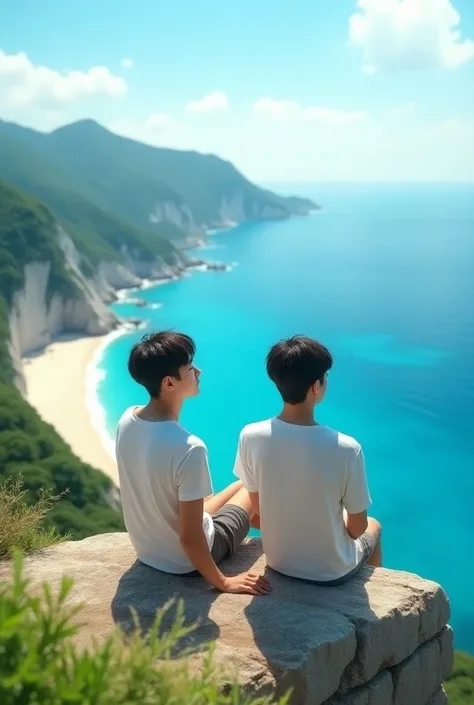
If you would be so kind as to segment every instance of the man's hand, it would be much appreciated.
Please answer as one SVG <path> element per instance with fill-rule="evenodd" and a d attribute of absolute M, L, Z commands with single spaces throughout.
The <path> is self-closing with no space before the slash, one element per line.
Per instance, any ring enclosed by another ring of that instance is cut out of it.
<path fill-rule="evenodd" d="M 272 587 L 268 581 L 263 575 L 250 571 L 238 575 L 234 577 L 225 577 L 222 589 L 223 592 L 232 593 L 238 593 L 256 595 L 262 596 L 271 593 Z"/>

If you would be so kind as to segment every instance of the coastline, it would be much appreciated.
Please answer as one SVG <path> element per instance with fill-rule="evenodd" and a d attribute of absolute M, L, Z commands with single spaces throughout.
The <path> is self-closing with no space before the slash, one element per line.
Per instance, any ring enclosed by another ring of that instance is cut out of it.
<path fill-rule="evenodd" d="M 101 361 L 108 345 L 121 336 L 146 325 L 145 319 L 138 325 L 132 325 L 125 319 L 121 325 L 106 334 L 98 336 L 78 335 L 61 335 L 45 348 L 22 356 L 22 367 L 27 389 L 26 397 L 44 421 L 51 424 L 76 455 L 84 462 L 103 472 L 118 488 L 119 480 L 115 457 L 114 440 L 107 429 L 106 412 L 98 397 L 98 387 L 106 372 L 101 367 Z M 143 280 L 141 286 L 117 290 L 117 303 L 126 303 L 129 295 L 140 291 L 165 285 L 176 279 L 171 277 L 158 280 Z"/>
<path fill-rule="evenodd" d="M 130 329 L 121 327 L 103 336 L 62 336 L 37 353 L 23 356 L 23 370 L 27 387 L 27 400 L 37 411 L 43 420 L 53 425 L 58 433 L 80 459 L 103 472 L 118 486 L 118 471 L 116 465 L 113 441 L 107 430 L 105 410 L 100 403 L 97 394 L 98 384 L 105 374 L 99 365 L 107 345 Z"/>
<path fill-rule="evenodd" d="M 100 365 L 107 346 L 119 337 L 134 329 L 147 326 L 144 318 L 140 325 L 131 325 L 125 318 L 122 324 L 112 331 L 100 336 L 74 335 L 60 335 L 45 348 L 22 356 L 22 366 L 27 390 L 26 397 L 44 421 L 51 424 L 76 455 L 84 462 L 103 472 L 118 488 L 119 480 L 115 457 L 114 440 L 107 429 L 106 412 L 98 397 L 98 387 L 106 372 Z M 117 290 L 117 303 L 136 303 L 140 291 L 169 284 L 180 277 L 174 276 L 155 280 L 144 279 L 140 286 Z M 232 229 L 237 224 L 230 224 L 216 232 L 225 232 Z M 201 267 L 191 265 L 190 271 Z M 161 305 L 154 304 L 153 309 Z"/>

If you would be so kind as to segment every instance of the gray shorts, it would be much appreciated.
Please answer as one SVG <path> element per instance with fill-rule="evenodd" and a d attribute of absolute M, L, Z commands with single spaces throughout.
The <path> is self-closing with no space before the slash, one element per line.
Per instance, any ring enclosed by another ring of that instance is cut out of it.
<path fill-rule="evenodd" d="M 353 577 L 364 567 L 376 548 L 376 541 L 374 537 L 366 531 L 365 533 L 355 540 L 360 552 L 362 552 L 362 556 L 360 561 L 357 566 L 346 574 L 336 579 L 328 581 L 309 581 L 315 584 L 325 586 L 338 586 L 348 581 Z"/>
<path fill-rule="evenodd" d="M 211 552 L 211 554 L 216 564 L 233 555 L 238 547 L 246 537 L 250 528 L 250 520 L 249 516 L 245 510 L 239 506 L 232 504 L 226 504 L 212 516 L 215 530 L 214 540 Z M 192 577 L 199 575 L 198 571 L 193 571 L 184 575 Z"/>

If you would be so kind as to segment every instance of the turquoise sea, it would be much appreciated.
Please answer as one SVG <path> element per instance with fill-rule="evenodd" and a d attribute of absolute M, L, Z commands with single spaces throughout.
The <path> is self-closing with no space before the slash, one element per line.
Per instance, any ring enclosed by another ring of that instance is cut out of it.
<path fill-rule="evenodd" d="M 457 647 L 474 652 L 474 566 L 473 562 L 474 442 L 474 185 L 452 184 L 327 184 L 279 185 L 279 192 L 313 196 L 324 208 L 308 218 L 249 224 L 212 236 L 200 256 L 234 265 L 230 272 L 197 272 L 179 281 L 138 293 L 157 307 L 140 309 L 130 304 L 113 305 L 119 316 L 144 316 L 150 329 L 175 328 L 191 334 L 198 344 L 197 365 L 203 369 L 200 398 L 188 402 L 182 422 L 208 444 L 215 489 L 230 482 L 238 434 L 244 424 L 279 412 L 278 397 L 264 373 L 264 358 L 269 345 L 281 337 L 301 332 L 321 339 L 334 353 L 335 365 L 330 375 L 327 399 L 319 410 L 319 420 L 357 438 L 364 447 L 373 501 L 372 512 L 384 525 L 384 557 L 387 567 L 409 570 L 442 583 L 451 599 Z M 113 435 L 119 415 L 127 405 L 144 402 L 145 396 L 126 374 L 127 352 L 144 331 L 134 331 L 115 340 L 105 351 L 100 365 L 105 371 L 97 393 L 105 409 L 109 433 Z"/>

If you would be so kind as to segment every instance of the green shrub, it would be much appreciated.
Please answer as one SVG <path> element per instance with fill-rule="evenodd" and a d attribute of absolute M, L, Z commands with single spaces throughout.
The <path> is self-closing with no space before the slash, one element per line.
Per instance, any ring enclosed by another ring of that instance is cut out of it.
<path fill-rule="evenodd" d="M 58 498 L 53 496 L 47 491 L 41 490 L 38 500 L 33 504 L 27 504 L 24 498 L 28 491 L 23 489 L 23 481 L 21 475 L 7 479 L 0 487 L 0 559 L 10 557 L 15 549 L 20 549 L 26 552 L 32 552 L 43 549 L 57 543 L 62 540 L 54 528 L 45 528 L 43 524 L 46 515 Z"/>
<path fill-rule="evenodd" d="M 474 705 L 474 656 L 463 652 L 456 652 L 455 654 L 453 671 L 451 675 L 444 685 L 446 691 L 448 696 L 449 705 Z"/>
<path fill-rule="evenodd" d="M 60 533 L 70 533 L 76 540 L 95 534 L 124 530 L 123 518 L 119 509 L 111 507 L 108 499 L 112 485 L 110 478 L 78 459 L 52 426 L 44 422 L 11 384 L 0 382 L 0 483 L 8 478 L 22 476 L 26 493 L 23 498 L 26 504 L 32 504 L 40 498 L 43 489 L 50 489 L 53 495 L 67 495 L 53 507 L 45 520 L 45 527 L 54 527 Z"/>
<path fill-rule="evenodd" d="M 22 561 L 18 554 L 15 558 L 13 582 L 0 588 L 0 702 L 4 705 L 58 705 L 65 703 L 73 705 L 248 705 L 251 701 L 235 683 L 221 688 L 223 681 L 213 667 L 211 649 L 206 652 L 200 674 L 191 670 L 185 658 L 170 663 L 179 642 L 193 629 L 184 626 L 182 604 L 178 605 L 174 623 L 168 632 L 162 633 L 162 618 L 170 605 L 158 611 L 154 625 L 146 639 L 141 636 L 138 623 L 136 632 L 126 643 L 118 631 L 105 640 L 103 645 L 92 644 L 88 649 L 79 652 L 72 639 L 80 629 L 75 625 L 78 608 L 67 606 L 67 599 L 73 582 L 64 578 L 57 596 L 46 583 L 39 597 L 30 594 L 27 583 L 22 576 Z M 253 705 L 268 703 L 268 699 L 253 700 Z"/>

